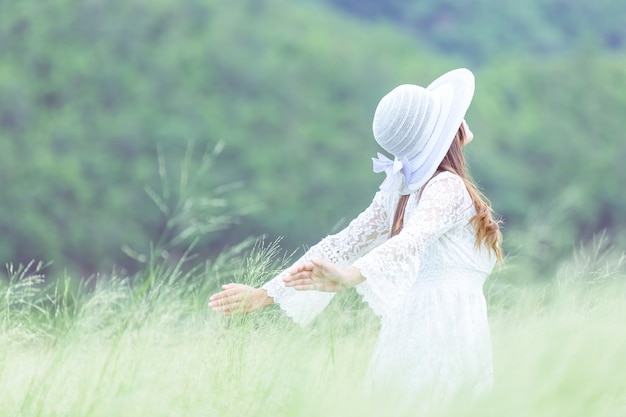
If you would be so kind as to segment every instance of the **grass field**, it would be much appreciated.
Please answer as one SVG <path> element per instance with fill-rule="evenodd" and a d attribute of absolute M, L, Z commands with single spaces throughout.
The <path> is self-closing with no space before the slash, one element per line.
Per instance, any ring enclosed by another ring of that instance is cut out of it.
<path fill-rule="evenodd" d="M 45 287 L 37 265 L 9 271 L 2 288 L 0 348 L 0 416 L 26 416 L 391 416 L 416 414 L 398 408 L 387 398 L 367 398 L 361 385 L 379 325 L 374 317 L 351 293 L 338 298 L 310 328 L 298 328 L 275 307 L 257 315 L 227 318 L 214 315 L 205 308 L 207 296 L 223 281 L 234 279 L 244 281 L 252 275 L 263 281 L 276 269 L 275 248 L 256 248 L 248 256 L 237 250 L 201 267 L 189 269 L 151 264 L 138 277 L 122 278 L 114 274 L 80 285 L 62 277 Z M 579 253 L 549 280 L 524 283 L 521 276 L 510 280 L 505 270 L 491 278 L 485 289 L 489 302 L 496 374 L 494 391 L 489 395 L 471 402 L 459 401 L 427 414 L 435 416 L 550 416 L 626 416 L 626 287 L 623 257 L 613 249 L 598 255 L 591 250 Z"/>

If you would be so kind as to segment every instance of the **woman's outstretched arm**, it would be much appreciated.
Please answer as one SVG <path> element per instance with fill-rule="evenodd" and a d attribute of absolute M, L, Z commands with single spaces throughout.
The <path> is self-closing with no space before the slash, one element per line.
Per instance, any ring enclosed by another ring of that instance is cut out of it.
<path fill-rule="evenodd" d="M 283 280 L 289 276 L 289 270 L 312 259 L 322 259 L 342 267 L 350 265 L 360 254 L 384 240 L 388 234 L 388 220 L 386 216 L 386 198 L 379 192 L 375 196 L 370 206 L 355 219 L 342 231 L 334 235 L 328 236 L 307 251 L 292 267 L 284 271 L 262 287 L 263 293 L 254 288 L 243 286 L 227 289 L 211 297 L 209 307 L 219 312 L 253 312 L 273 303 L 279 304 L 281 308 L 296 322 L 303 325 L 312 320 L 328 303 L 332 297 L 332 293 L 320 291 L 302 292 L 286 286 Z"/>
<path fill-rule="evenodd" d="M 283 279 L 286 287 L 291 287 L 297 290 L 312 290 L 326 292 L 338 292 L 356 285 L 365 280 L 359 270 L 353 267 L 342 268 L 322 259 L 310 260 L 297 265 L 288 270 Z M 222 313 L 226 315 L 256 312 L 274 303 L 273 298 L 268 295 L 266 290 L 241 284 L 230 283 L 222 286 L 222 291 L 210 297 L 209 307 L 214 311 Z"/>

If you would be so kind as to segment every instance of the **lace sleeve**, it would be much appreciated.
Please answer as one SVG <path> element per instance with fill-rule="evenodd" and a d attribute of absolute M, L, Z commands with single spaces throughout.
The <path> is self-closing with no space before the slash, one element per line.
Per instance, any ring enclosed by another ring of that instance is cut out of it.
<path fill-rule="evenodd" d="M 347 227 L 337 234 L 328 236 L 309 249 L 296 263 L 316 258 L 325 259 L 342 267 L 348 266 L 363 253 L 380 243 L 381 239 L 386 239 L 388 232 L 387 211 L 385 207 L 385 194 L 378 192 L 369 207 L 350 223 Z M 335 293 L 312 291 L 299 291 L 285 287 L 282 279 L 287 271 L 283 272 L 263 286 L 269 295 L 297 324 L 304 325 L 308 323 L 327 306 Z"/>
<path fill-rule="evenodd" d="M 364 298 L 377 315 L 383 317 L 387 316 L 391 308 L 399 304 L 400 299 L 408 292 L 419 270 L 421 255 L 427 247 L 456 225 L 467 219 L 468 210 L 471 206 L 471 199 L 461 178 L 449 173 L 442 173 L 431 180 L 425 187 L 420 200 L 410 219 L 400 233 L 379 246 L 353 264 L 366 279 L 356 289 Z"/>

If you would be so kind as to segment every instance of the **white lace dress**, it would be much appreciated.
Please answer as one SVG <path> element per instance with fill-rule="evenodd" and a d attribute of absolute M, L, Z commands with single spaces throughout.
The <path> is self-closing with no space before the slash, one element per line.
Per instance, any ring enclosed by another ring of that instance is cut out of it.
<path fill-rule="evenodd" d="M 417 193 L 410 196 L 406 207 L 403 230 L 396 236 L 389 238 L 399 194 L 378 192 L 369 207 L 339 233 L 327 237 L 308 251 L 301 259 L 322 258 L 344 267 L 352 265 L 360 270 L 366 280 L 355 288 L 381 319 L 381 329 L 368 372 L 368 384 L 374 388 L 401 390 L 408 397 L 425 395 L 432 401 L 444 400 L 462 389 L 481 391 L 492 386 L 492 355 L 485 300 L 482 289 L 486 278 L 493 268 L 496 259 L 489 249 L 476 246 L 476 232 L 469 222 L 475 212 L 470 196 L 461 178 L 445 171 L 429 181 L 418 200 Z M 313 319 L 328 303 L 335 294 L 312 291 L 296 291 L 284 286 L 281 274 L 263 286 L 269 294 L 294 321 L 303 325 Z"/>

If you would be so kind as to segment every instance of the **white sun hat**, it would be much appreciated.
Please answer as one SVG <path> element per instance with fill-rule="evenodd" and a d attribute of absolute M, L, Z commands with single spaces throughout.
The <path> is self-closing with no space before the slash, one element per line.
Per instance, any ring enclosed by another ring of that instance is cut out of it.
<path fill-rule="evenodd" d="M 387 176 L 379 188 L 384 191 L 410 194 L 420 189 L 433 175 L 448 151 L 458 130 L 461 125 L 473 97 L 475 85 L 473 73 L 464 67 L 445 73 L 425 88 L 415 85 L 400 85 L 382 98 L 376 109 L 373 121 L 373 132 L 375 139 L 381 147 L 395 157 L 394 162 L 379 153 L 377 158 L 373 158 L 375 172 L 386 172 Z"/>

